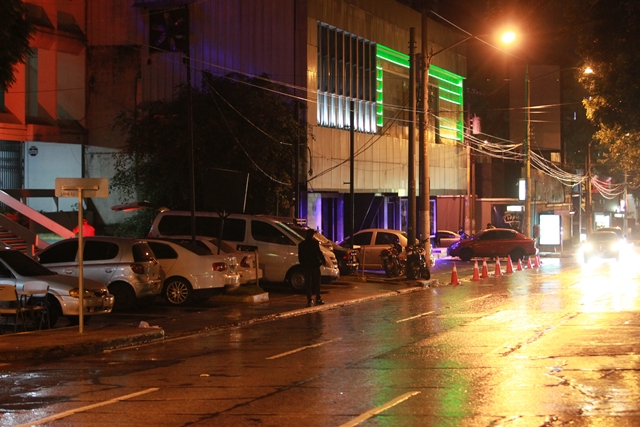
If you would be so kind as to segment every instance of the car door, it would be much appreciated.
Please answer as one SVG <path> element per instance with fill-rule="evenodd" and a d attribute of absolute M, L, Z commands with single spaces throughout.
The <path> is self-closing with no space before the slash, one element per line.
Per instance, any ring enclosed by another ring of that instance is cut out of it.
<path fill-rule="evenodd" d="M 373 232 L 371 231 L 365 231 L 354 234 L 353 239 L 353 246 L 357 248 L 358 252 L 358 259 L 360 264 L 364 266 L 365 269 L 369 268 L 376 268 L 377 264 L 377 260 L 371 259 L 370 250 L 371 244 L 372 246 Z"/>
<path fill-rule="evenodd" d="M 117 243 L 97 240 L 87 240 L 84 242 L 83 271 L 83 277 L 87 279 L 91 279 L 103 284 L 108 285 L 118 268 L 120 260 L 120 248 Z"/>
<path fill-rule="evenodd" d="M 491 257 L 495 256 L 497 247 L 497 243 L 499 236 L 496 230 L 487 230 L 480 235 L 475 238 L 473 242 L 472 248 L 475 256 L 484 257 Z"/>
<path fill-rule="evenodd" d="M 404 246 L 400 240 L 400 237 L 396 233 L 392 233 L 387 231 L 376 231 L 375 239 L 369 250 L 369 252 L 373 258 L 372 259 L 372 263 L 375 258 L 377 265 L 378 270 L 382 268 L 382 259 L 379 257 L 383 250 L 390 248 L 393 243 L 400 243 L 400 246 Z"/>
<path fill-rule="evenodd" d="M 77 276 L 77 258 L 78 240 L 68 240 L 66 241 L 62 241 L 48 247 L 38 254 L 37 258 L 40 263 L 58 274 L 69 276 Z"/>
<path fill-rule="evenodd" d="M 295 242 L 281 230 L 269 222 L 257 219 L 251 219 L 251 243 L 255 245 L 258 249 L 260 268 L 263 268 L 263 276 L 267 281 L 278 282 L 284 281 L 290 268 L 298 263 L 298 249 L 297 242 Z"/>

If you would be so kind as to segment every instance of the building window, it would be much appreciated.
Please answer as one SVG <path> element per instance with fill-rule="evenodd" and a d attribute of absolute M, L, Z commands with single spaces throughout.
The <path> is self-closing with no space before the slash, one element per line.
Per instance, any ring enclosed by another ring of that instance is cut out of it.
<path fill-rule="evenodd" d="M 39 116 L 38 91 L 38 53 L 37 49 L 32 49 L 32 53 L 26 56 L 26 107 L 26 116 L 34 118 Z"/>
<path fill-rule="evenodd" d="M 463 137 L 463 77 L 433 65 L 429 66 L 429 108 L 433 115 L 432 122 L 435 129 L 436 142 L 442 142 L 446 140 L 461 142 Z M 385 121 L 385 112 L 383 106 L 383 93 L 388 92 L 393 83 L 385 84 L 385 75 L 394 76 L 399 75 L 398 68 L 410 68 L 409 57 L 410 56 L 378 44 L 377 49 L 378 68 L 377 77 L 377 126 L 383 126 Z"/>
<path fill-rule="evenodd" d="M 368 40 L 319 22 L 317 27 L 318 33 L 318 68 L 317 119 L 320 126 L 332 127 L 342 129 L 351 129 L 350 110 L 354 108 L 354 126 L 356 131 L 374 134 L 377 130 L 376 121 L 376 84 L 377 80 L 376 53 L 376 44 Z"/>

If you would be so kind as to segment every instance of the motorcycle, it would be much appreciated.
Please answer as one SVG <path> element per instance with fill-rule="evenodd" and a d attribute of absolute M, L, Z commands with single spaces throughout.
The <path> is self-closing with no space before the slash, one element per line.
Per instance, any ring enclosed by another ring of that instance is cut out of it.
<path fill-rule="evenodd" d="M 430 268 L 432 264 L 431 260 L 427 261 L 425 245 L 428 240 L 425 240 L 413 246 L 409 246 L 406 248 L 407 260 L 407 265 L 406 270 L 408 279 L 414 280 L 420 278 L 428 280 L 430 279 Z"/>
<path fill-rule="evenodd" d="M 405 256 L 402 250 L 402 246 L 397 242 L 391 244 L 391 247 L 382 251 L 381 254 L 382 265 L 387 277 L 397 277 L 405 274 L 406 262 Z"/>

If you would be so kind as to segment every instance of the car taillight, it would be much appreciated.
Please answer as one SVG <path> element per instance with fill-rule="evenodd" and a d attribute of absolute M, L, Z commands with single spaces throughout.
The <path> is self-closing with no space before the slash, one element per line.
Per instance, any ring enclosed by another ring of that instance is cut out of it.
<path fill-rule="evenodd" d="M 240 264 L 242 267 L 249 268 L 251 267 L 249 259 L 249 257 L 245 256 L 242 260 Z"/>
<path fill-rule="evenodd" d="M 145 273 L 145 269 L 144 265 L 138 264 L 131 264 L 130 269 L 136 274 L 143 274 Z"/>
<path fill-rule="evenodd" d="M 223 271 L 227 270 L 227 264 L 222 262 L 215 262 L 217 263 L 213 263 L 212 266 L 214 271 Z"/>

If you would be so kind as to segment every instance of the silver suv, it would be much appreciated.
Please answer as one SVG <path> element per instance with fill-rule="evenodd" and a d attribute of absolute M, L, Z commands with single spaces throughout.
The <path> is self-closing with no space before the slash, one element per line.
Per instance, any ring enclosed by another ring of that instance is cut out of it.
<path fill-rule="evenodd" d="M 115 309 L 120 310 L 132 307 L 137 299 L 157 296 L 161 293 L 163 278 L 160 266 L 146 240 L 126 238 L 108 237 L 86 237 L 84 241 L 83 277 L 94 280 L 108 287 L 109 292 L 115 296 Z M 58 242 L 46 248 L 37 255 L 38 261 L 48 268 L 62 275 L 71 276 L 78 276 L 78 240 L 74 238 Z"/>

